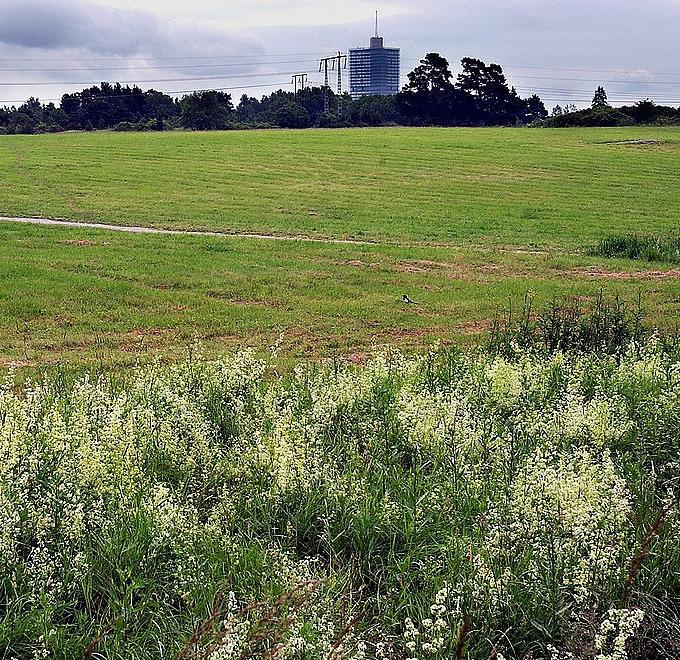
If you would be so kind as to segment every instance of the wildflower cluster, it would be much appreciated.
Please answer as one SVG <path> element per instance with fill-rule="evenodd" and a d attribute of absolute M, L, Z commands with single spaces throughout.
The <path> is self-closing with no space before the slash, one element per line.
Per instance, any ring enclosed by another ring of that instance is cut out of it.
<path fill-rule="evenodd" d="M 404 637 L 406 649 L 410 656 L 408 660 L 417 660 L 421 657 L 444 658 L 450 650 L 452 637 L 447 608 L 449 593 L 448 587 L 446 585 L 435 594 L 435 601 L 430 607 L 430 616 L 421 620 L 419 628 L 410 618 L 406 618 Z"/>
<path fill-rule="evenodd" d="M 636 633 L 644 618 L 644 612 L 638 609 L 632 610 L 611 608 L 607 614 L 595 639 L 595 646 L 597 653 L 594 660 L 627 660 L 628 656 L 626 649 L 626 644 Z"/>
<path fill-rule="evenodd" d="M 572 632 L 585 617 L 605 616 L 601 631 L 587 641 L 600 660 L 623 660 L 642 624 L 680 626 L 680 614 L 671 608 L 656 618 L 657 604 L 678 601 L 680 518 L 672 507 L 680 494 L 680 365 L 677 352 L 653 340 L 620 356 L 554 354 L 548 360 L 527 352 L 511 360 L 492 355 L 436 349 L 419 358 L 386 351 L 361 369 L 352 365 L 304 366 L 282 376 L 248 350 L 214 361 L 195 352 L 181 364 L 141 366 L 121 379 L 85 377 L 69 383 L 55 376 L 17 388 L 10 378 L 0 389 L 0 645 L 8 657 L 79 657 L 91 644 L 101 656 L 135 658 L 205 657 L 213 660 L 265 656 L 311 660 L 379 660 L 385 658 L 488 658 L 502 636 L 520 657 L 541 650 L 581 660 Z M 628 609 L 616 608 L 625 590 Z"/>

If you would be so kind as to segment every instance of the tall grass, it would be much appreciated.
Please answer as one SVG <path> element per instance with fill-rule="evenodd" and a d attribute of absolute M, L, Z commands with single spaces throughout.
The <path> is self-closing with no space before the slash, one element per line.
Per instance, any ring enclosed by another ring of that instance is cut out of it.
<path fill-rule="evenodd" d="M 10 381 L 0 391 L 0 649 L 4 658 L 349 658 L 622 658 L 614 649 L 626 649 L 630 658 L 678 657 L 680 618 L 680 523 L 676 503 L 680 488 L 680 357 L 650 336 L 613 357 L 600 350 L 550 353 L 518 350 L 510 357 L 487 351 L 434 350 L 419 358 L 388 351 L 361 368 L 340 364 L 302 366 L 285 377 L 247 351 L 211 361 L 194 352 L 179 364 L 141 366 L 122 381 L 102 376 L 69 382 L 51 377 L 16 389 Z"/>
<path fill-rule="evenodd" d="M 525 296 L 523 304 L 518 310 L 512 308 L 503 316 L 496 318 L 492 324 L 488 342 L 489 351 L 507 356 L 520 355 L 530 350 L 549 353 L 564 351 L 581 353 L 598 352 L 610 355 L 619 355 L 644 341 L 650 334 L 650 329 L 645 327 L 641 293 L 638 295 L 637 304 L 632 306 L 619 297 L 607 297 L 601 289 L 592 299 L 566 298 L 561 301 L 554 300 L 546 309 L 534 310 L 531 296 Z"/>
<path fill-rule="evenodd" d="M 641 236 L 628 235 L 624 236 L 613 236 L 602 239 L 599 244 L 592 252 L 593 256 L 613 257 L 653 262 L 680 263 L 680 237 L 668 238 L 662 238 L 654 236 Z"/>

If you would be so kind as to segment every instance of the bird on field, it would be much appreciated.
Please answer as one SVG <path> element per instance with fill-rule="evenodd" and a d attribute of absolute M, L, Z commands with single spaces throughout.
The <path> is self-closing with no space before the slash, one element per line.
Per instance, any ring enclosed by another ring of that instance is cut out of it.
<path fill-rule="evenodd" d="M 410 299 L 408 295 L 406 294 L 404 294 L 402 298 L 402 302 L 408 305 L 417 305 L 418 303 Z"/>

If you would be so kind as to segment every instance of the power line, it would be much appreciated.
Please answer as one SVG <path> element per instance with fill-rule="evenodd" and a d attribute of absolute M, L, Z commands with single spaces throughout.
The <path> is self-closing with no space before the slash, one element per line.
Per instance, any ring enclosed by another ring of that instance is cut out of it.
<path fill-rule="evenodd" d="M 253 85 L 249 85 L 230 87 L 224 87 L 205 89 L 197 89 L 177 90 L 165 92 L 165 94 L 170 95 L 188 94 L 193 93 L 209 91 L 229 91 L 247 89 L 278 87 L 282 88 L 291 84 L 287 82 L 272 83 Z M 6 104 L 13 103 L 24 103 L 28 99 L 19 99 L 17 100 L 0 100 L 0 103 Z M 52 102 L 56 101 L 60 101 L 62 97 L 40 98 L 39 101 L 44 102 L 48 101 Z M 118 94 L 113 95 L 109 95 L 105 98 L 127 98 L 129 95 Z"/>
<path fill-rule="evenodd" d="M 547 88 L 542 86 L 541 88 L 531 87 L 519 86 L 515 89 L 519 90 L 530 91 L 538 93 L 544 93 L 548 94 L 553 93 L 561 93 L 582 95 L 593 97 L 593 91 L 584 89 Z M 620 97 L 640 98 L 640 94 L 636 92 L 630 92 L 618 91 L 613 93 L 613 95 Z M 655 95 L 668 96 L 677 96 L 677 90 L 667 92 L 657 91 Z"/>
<path fill-rule="evenodd" d="M 83 57 L 79 56 L 59 58 L 50 57 L 42 58 L 0 58 L 0 62 L 98 62 L 169 61 L 237 59 L 286 57 L 302 57 L 306 56 L 314 58 L 325 53 L 322 51 L 307 51 L 309 52 L 286 53 L 270 53 L 232 54 L 214 55 L 156 56 L 151 54 L 139 57 L 131 57 L 117 56 L 105 58 L 101 57 Z M 589 68 L 510 65 L 503 65 L 503 69 L 522 70 L 555 71 L 568 71 L 588 73 L 608 73 L 626 75 L 638 75 L 648 73 L 653 75 L 672 76 L 680 77 L 680 72 L 658 71 L 651 71 L 644 69 L 633 70 L 615 69 L 593 69 Z M 423 58 L 404 58 L 402 62 L 419 63 Z"/>
<path fill-rule="evenodd" d="M 67 72 L 71 71 L 88 73 L 94 71 L 139 70 L 175 69 L 204 68 L 220 68 L 246 66 L 260 66 L 276 64 L 303 63 L 308 63 L 315 62 L 315 59 L 306 59 L 304 60 L 280 60 L 268 62 L 248 62 L 213 64 L 185 64 L 157 66 L 153 66 L 137 65 L 122 67 L 86 68 L 81 67 L 77 68 L 20 68 L 8 69 L 0 68 L 0 72 L 38 72 L 42 73 L 49 72 Z"/>
<path fill-rule="evenodd" d="M 503 70 L 526 70 L 549 71 L 560 71 L 590 73 L 600 73 L 626 75 L 644 75 L 669 76 L 680 77 L 680 72 L 658 71 L 654 71 L 643 69 L 632 70 L 616 69 L 599 69 L 560 67 L 519 66 L 517 65 L 502 65 Z M 402 59 L 403 64 L 407 62 L 413 64 L 422 62 L 420 59 Z"/>
<path fill-rule="evenodd" d="M 124 79 L 116 82 L 128 84 L 170 82 L 184 82 L 197 81 L 238 79 L 260 77 L 279 75 L 292 75 L 294 71 L 278 71 L 276 72 L 271 72 L 252 74 L 243 74 L 199 77 L 151 79 L 132 80 Z M 88 81 L 43 81 L 23 83 L 7 82 L 0 83 L 0 87 L 21 87 L 61 85 L 77 86 L 84 85 L 97 85 L 104 81 L 96 80 Z"/>
<path fill-rule="evenodd" d="M 245 54 L 215 55 L 209 56 L 205 55 L 161 57 L 150 55 L 143 57 L 138 57 L 134 58 L 130 57 L 92 58 L 73 57 L 71 58 L 34 58 L 30 59 L 12 58 L 6 58 L 0 59 L 0 62 L 77 62 L 96 62 L 111 61 L 115 62 L 130 61 L 143 61 L 156 60 L 161 61 L 206 59 L 204 60 L 243 58 L 264 57 L 301 57 L 305 56 L 314 57 L 325 53 L 318 50 L 318 52 L 292 53 L 270 54 L 263 53 L 255 54 Z"/>
<path fill-rule="evenodd" d="M 592 82 L 602 84 L 610 84 L 614 85 L 619 84 L 628 84 L 647 85 L 651 84 L 656 85 L 680 85 L 680 81 L 657 81 L 621 80 L 607 80 L 593 81 L 588 79 L 570 78 L 551 77 L 529 76 L 520 76 L 524 79 L 541 80 L 570 81 L 588 83 Z"/>
<path fill-rule="evenodd" d="M 524 66 L 504 66 L 503 69 L 520 70 L 558 71 L 578 72 L 585 73 L 601 73 L 627 75 L 643 75 L 645 74 L 667 76 L 680 76 L 680 72 L 665 72 L 642 70 L 607 70 L 587 69 L 563 67 L 546 67 Z"/>

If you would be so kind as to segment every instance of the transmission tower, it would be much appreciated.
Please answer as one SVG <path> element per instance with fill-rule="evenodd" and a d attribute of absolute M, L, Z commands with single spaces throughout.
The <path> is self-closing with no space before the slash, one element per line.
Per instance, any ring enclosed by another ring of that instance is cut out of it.
<path fill-rule="evenodd" d="M 329 77 L 328 73 L 329 69 L 329 65 L 333 68 L 335 64 L 336 57 L 331 57 L 327 58 L 321 58 L 319 66 L 319 73 L 323 70 L 324 74 L 324 111 L 326 114 L 329 110 Z"/>
<path fill-rule="evenodd" d="M 330 88 L 329 81 L 329 69 L 334 71 L 337 67 L 338 75 L 337 87 L 338 99 L 338 113 L 342 114 L 342 69 L 347 67 L 347 56 L 338 51 L 337 55 L 330 57 L 320 59 L 319 72 L 324 72 L 324 108 L 325 112 L 329 112 L 329 92 Z"/>
<path fill-rule="evenodd" d="M 304 73 L 305 74 L 294 74 L 290 83 L 294 85 L 295 95 L 297 95 L 298 89 L 298 83 L 299 85 L 299 91 L 304 91 L 308 77 L 308 74 Z"/>
<path fill-rule="evenodd" d="M 339 51 L 336 57 L 337 61 L 338 79 L 337 83 L 338 105 L 338 117 L 342 117 L 342 69 L 347 67 L 347 56 L 343 54 Z"/>

